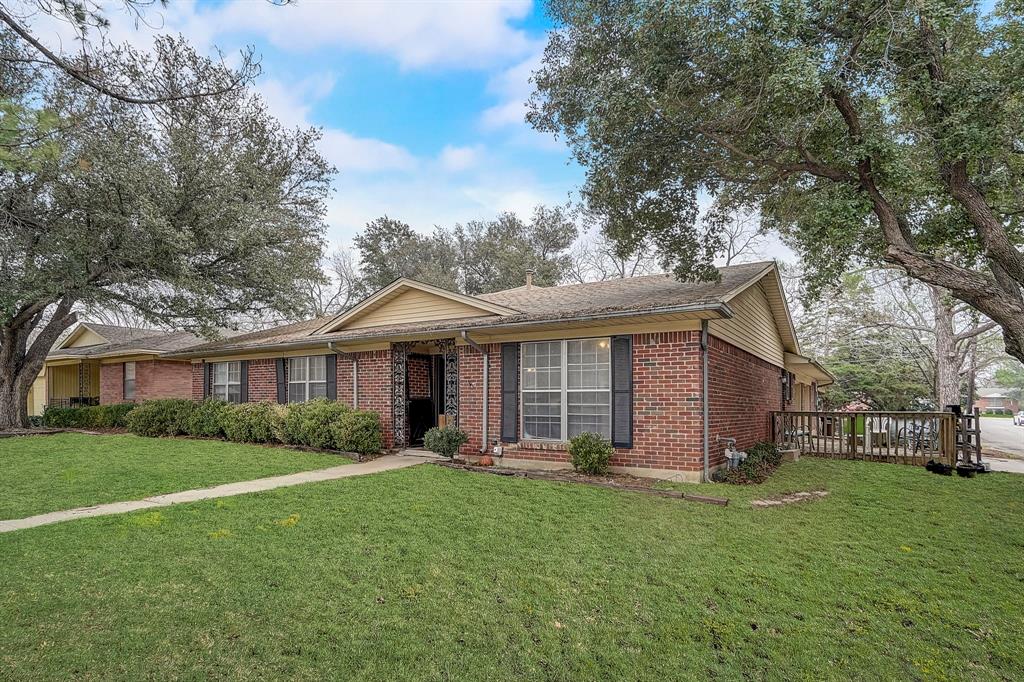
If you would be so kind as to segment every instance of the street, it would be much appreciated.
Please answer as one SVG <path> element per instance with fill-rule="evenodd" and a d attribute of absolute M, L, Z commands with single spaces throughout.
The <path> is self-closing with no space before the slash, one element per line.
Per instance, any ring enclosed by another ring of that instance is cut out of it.
<path fill-rule="evenodd" d="M 1016 459 L 985 454 L 983 460 L 991 463 L 992 470 L 1024 473 L 1024 426 L 1015 426 L 1012 419 L 1006 418 L 981 417 L 982 445 L 991 454 L 993 450 L 1022 459 Z"/>

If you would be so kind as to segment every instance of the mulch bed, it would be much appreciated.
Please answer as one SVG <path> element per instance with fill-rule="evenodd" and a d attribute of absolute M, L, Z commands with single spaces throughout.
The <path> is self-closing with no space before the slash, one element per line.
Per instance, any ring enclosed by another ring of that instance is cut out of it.
<path fill-rule="evenodd" d="M 24 436 L 47 435 L 52 435 L 62 433 L 81 433 L 89 435 L 103 435 L 98 431 L 91 431 L 82 429 L 70 428 L 31 428 L 27 429 L 11 429 L 0 431 L 0 438 L 6 438 Z"/>
<path fill-rule="evenodd" d="M 699 495 L 672 490 L 660 489 L 653 487 L 659 480 L 616 474 L 597 476 L 588 475 L 577 472 L 552 472 L 493 467 L 476 466 L 450 461 L 434 461 L 433 465 L 473 472 L 554 482 L 575 483 L 596 487 L 640 493 L 724 506 L 728 504 L 728 498 Z"/>

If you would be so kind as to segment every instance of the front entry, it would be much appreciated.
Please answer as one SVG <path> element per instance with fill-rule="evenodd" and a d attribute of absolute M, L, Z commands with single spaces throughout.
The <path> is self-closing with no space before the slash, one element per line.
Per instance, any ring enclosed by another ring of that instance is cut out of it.
<path fill-rule="evenodd" d="M 393 432 L 394 446 L 400 448 L 409 445 L 422 445 L 424 435 L 429 429 L 442 423 L 441 415 L 445 415 L 443 423 L 457 426 L 458 402 L 458 357 L 454 339 L 440 339 L 435 341 L 414 343 L 400 342 L 392 343 L 392 392 Z"/>

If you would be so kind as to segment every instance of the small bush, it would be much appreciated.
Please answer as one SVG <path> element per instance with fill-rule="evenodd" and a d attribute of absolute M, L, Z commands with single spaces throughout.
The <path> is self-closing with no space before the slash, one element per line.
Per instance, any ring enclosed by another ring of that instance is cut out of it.
<path fill-rule="evenodd" d="M 126 428 L 126 415 L 135 407 L 135 403 L 121 403 L 95 406 L 75 407 L 50 407 L 46 409 L 40 420 L 41 425 L 52 428 Z"/>
<path fill-rule="evenodd" d="M 130 411 L 125 419 L 127 427 L 131 432 L 137 435 L 152 437 L 185 435 L 188 431 L 188 423 L 190 416 L 196 405 L 193 401 L 186 399 L 162 399 L 145 401 Z"/>
<path fill-rule="evenodd" d="M 337 447 L 332 428 L 351 408 L 342 403 L 324 398 L 317 398 L 306 402 L 289 405 L 283 419 L 277 430 L 280 440 L 285 443 L 321 449 L 333 449 Z"/>
<path fill-rule="evenodd" d="M 575 470 L 589 475 L 602 475 L 608 472 L 609 463 L 614 451 L 614 447 L 610 441 L 595 433 L 582 433 L 570 439 L 569 450 L 572 464 Z"/>
<path fill-rule="evenodd" d="M 334 441 L 338 449 L 363 455 L 375 454 L 381 451 L 383 447 L 383 436 L 379 416 L 374 412 L 356 410 L 345 412 L 333 426 Z"/>
<path fill-rule="evenodd" d="M 209 398 L 196 405 L 187 419 L 186 430 L 189 436 L 204 438 L 217 438 L 223 436 L 224 431 L 222 424 L 224 413 L 227 403 L 215 398 Z"/>
<path fill-rule="evenodd" d="M 766 480 L 782 462 L 782 454 L 776 443 L 768 441 L 761 441 L 746 450 L 747 456 L 736 469 L 721 469 L 715 472 L 712 477 L 713 481 L 735 484 L 759 484 Z"/>
<path fill-rule="evenodd" d="M 266 443 L 275 441 L 273 425 L 275 418 L 275 406 L 267 402 L 257 402 L 255 403 L 226 404 L 221 414 L 221 425 L 226 438 L 232 441 L 252 443 Z"/>
<path fill-rule="evenodd" d="M 444 457 L 451 458 L 457 454 L 460 447 L 468 441 L 468 435 L 456 427 L 448 426 L 443 428 L 434 427 L 428 430 L 424 436 L 424 446 L 433 452 Z"/>

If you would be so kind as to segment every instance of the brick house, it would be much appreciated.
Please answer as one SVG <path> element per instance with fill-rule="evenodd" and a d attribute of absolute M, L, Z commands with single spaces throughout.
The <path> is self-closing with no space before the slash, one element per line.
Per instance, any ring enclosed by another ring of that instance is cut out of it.
<path fill-rule="evenodd" d="M 48 406 L 73 406 L 130 402 L 158 398 L 187 398 L 191 396 L 191 369 L 188 360 L 165 358 L 163 354 L 197 344 L 202 340 L 186 332 L 168 332 L 151 329 L 141 329 L 87 322 L 79 324 L 50 351 L 42 371 L 35 381 L 29 399 L 29 414 L 39 415 Z"/>
<path fill-rule="evenodd" d="M 417 446 L 428 427 L 456 423 L 469 435 L 463 454 L 493 453 L 500 465 L 566 467 L 568 438 L 583 431 L 599 432 L 615 444 L 614 469 L 635 474 L 694 480 L 725 462 L 720 437 L 735 438 L 741 449 L 769 436 L 769 412 L 782 409 L 815 409 L 817 388 L 831 382 L 830 374 L 801 354 L 775 263 L 754 263 L 721 268 L 718 283 L 689 283 L 658 275 L 554 287 L 526 286 L 472 297 L 406 279 L 397 280 L 341 314 L 203 344 L 163 356 L 192 361 L 192 398 L 213 396 L 232 401 L 296 402 L 322 396 L 379 413 L 389 449 Z"/>
<path fill-rule="evenodd" d="M 974 405 L 984 412 L 1009 413 L 1016 413 L 1020 408 L 1020 402 L 1009 395 L 1009 390 L 998 387 L 983 387 L 977 389 L 977 398 Z"/>

